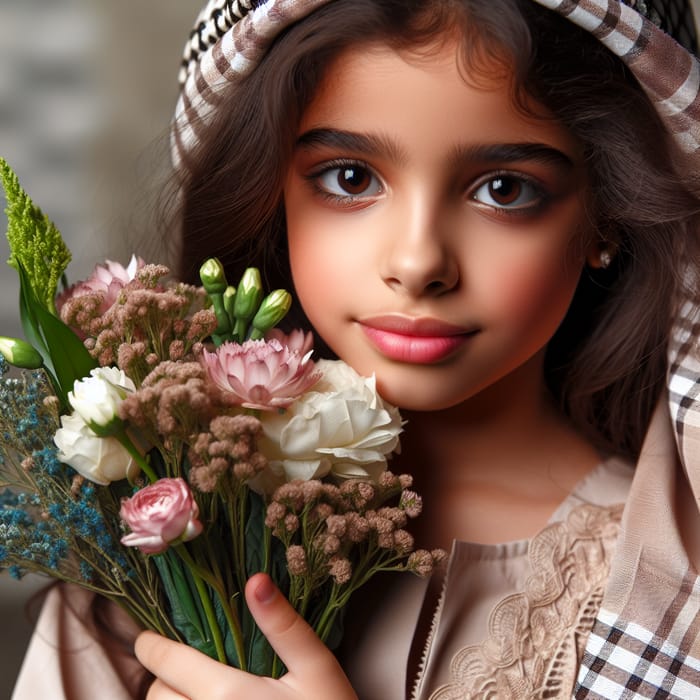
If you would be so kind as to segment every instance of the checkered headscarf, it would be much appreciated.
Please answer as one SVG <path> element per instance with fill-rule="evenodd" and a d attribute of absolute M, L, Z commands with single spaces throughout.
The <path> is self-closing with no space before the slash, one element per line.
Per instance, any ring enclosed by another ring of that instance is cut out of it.
<path fill-rule="evenodd" d="M 693 20 L 687 0 L 627 0 L 623 3 L 613 0 L 534 0 L 567 17 L 592 33 L 627 63 L 653 100 L 686 151 L 694 151 L 700 148 L 700 104 L 697 99 L 700 77 L 695 59 L 676 42 L 680 42 L 691 52 L 695 52 L 696 40 Z M 179 77 L 181 88 L 173 130 L 173 160 L 180 167 L 184 155 L 197 141 L 197 131 L 206 125 L 207 115 L 215 111 L 218 91 L 228 87 L 254 68 L 271 43 L 281 31 L 332 0 L 210 0 L 198 16 L 185 49 Z"/>
<path fill-rule="evenodd" d="M 678 490 L 691 492 L 696 504 L 700 501 L 700 309 L 686 303 L 676 319 L 669 346 L 668 393 L 658 408 L 637 466 L 605 597 L 587 644 L 574 693 L 574 698 L 700 698 L 700 579 L 688 560 L 677 514 Z M 700 65 L 695 57 L 696 37 L 692 15 L 687 0 L 532 0 L 564 16 L 592 34 L 628 65 L 685 153 L 694 172 L 700 174 Z M 181 89 L 173 130 L 173 156 L 176 166 L 183 167 L 183 160 L 218 103 L 218 92 L 230 86 L 255 67 L 273 40 L 282 30 L 332 0 L 210 0 L 199 16 L 184 53 L 180 75 Z"/>

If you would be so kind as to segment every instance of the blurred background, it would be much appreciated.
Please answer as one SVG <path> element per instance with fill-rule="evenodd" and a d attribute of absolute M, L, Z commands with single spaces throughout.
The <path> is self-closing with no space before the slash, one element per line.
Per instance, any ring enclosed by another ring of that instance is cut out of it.
<path fill-rule="evenodd" d="M 143 237 L 148 237 L 148 214 L 157 195 L 167 157 L 167 128 L 177 95 L 177 73 L 183 45 L 203 1 L 193 0 L 0 0 L 0 153 L 17 172 L 25 189 L 55 222 L 75 255 L 67 273 L 73 282 L 88 275 L 95 263 L 108 258 L 126 262 Z M 4 575 L 0 577 L 0 699 L 9 698 L 32 627 L 24 608 L 26 600 L 44 581 L 13 581 Z M 19 336 L 16 274 L 7 265 L 6 220 L 0 213 L 0 335 Z M 0 208 L 4 213 L 5 203 L 0 194 Z"/>
<path fill-rule="evenodd" d="M 72 281 L 86 277 L 96 262 L 109 258 L 126 262 L 133 250 L 144 251 L 142 241 L 149 237 L 149 216 L 158 193 L 167 157 L 167 127 L 177 95 L 177 71 L 184 41 L 204 0 L 0 0 L 0 153 L 17 172 L 25 189 L 55 222 L 75 255 L 68 272 Z M 24 579 L 20 584 L 0 575 L 0 699 L 9 697 L 32 628 L 24 603 L 44 582 Z M 0 235 L 0 334 L 21 335 L 17 315 L 17 285 L 15 272 L 4 265 L 8 252 L 4 235 Z M 700 15 L 700 0 L 692 0 L 696 18 Z M 0 213 L 0 234 L 6 230 L 4 214 Z"/>

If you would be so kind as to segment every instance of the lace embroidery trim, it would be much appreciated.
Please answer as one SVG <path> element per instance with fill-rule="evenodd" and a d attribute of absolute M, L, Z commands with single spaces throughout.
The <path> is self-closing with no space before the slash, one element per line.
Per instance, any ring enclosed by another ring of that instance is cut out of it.
<path fill-rule="evenodd" d="M 601 603 L 619 530 L 623 505 L 606 508 L 585 504 L 573 509 L 565 521 L 549 525 L 531 540 L 528 552 L 531 574 L 527 580 L 524 592 L 508 596 L 495 607 L 490 616 L 488 637 L 482 644 L 467 646 L 454 655 L 451 665 L 451 681 L 433 692 L 429 700 L 461 700 L 491 698 L 502 700 L 538 700 L 549 698 L 570 697 L 585 644 Z"/>

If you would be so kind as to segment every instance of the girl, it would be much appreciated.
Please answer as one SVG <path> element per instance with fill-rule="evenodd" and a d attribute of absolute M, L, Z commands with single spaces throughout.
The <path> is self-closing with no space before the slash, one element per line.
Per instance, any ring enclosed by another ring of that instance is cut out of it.
<path fill-rule="evenodd" d="M 249 9 L 246 3 L 210 2 L 201 15 L 185 56 L 182 96 L 172 138 L 179 181 L 182 277 L 192 278 L 203 256 L 219 255 L 235 278 L 240 266 L 258 262 L 272 287 L 293 285 L 300 303 L 294 325 L 309 323 L 318 334 L 320 351 L 343 358 L 362 374 L 376 373 L 379 388 L 408 418 L 399 467 L 414 474 L 425 503 L 418 544 L 452 549 L 445 574 L 428 582 L 388 576 L 355 604 L 338 661 L 293 613 L 265 576 L 252 577 L 246 593 L 252 611 L 290 671 L 280 682 L 250 677 L 148 632 L 138 637 L 135 654 L 155 676 L 148 700 L 250 697 L 316 699 L 614 697 L 693 697 L 700 692 L 700 611 L 697 424 L 694 396 L 698 365 L 693 338 L 698 306 L 696 233 L 700 201 L 695 190 L 699 69 L 693 58 L 653 24 L 678 20 L 678 9 L 602 1 L 456 0 L 269 0 Z M 48 603 L 14 697 L 50 696 L 59 683 L 47 673 L 41 682 L 28 678 L 36 662 L 54 664 L 68 698 L 94 697 L 94 656 L 108 648 L 92 641 L 72 656 L 62 649 L 66 612 L 55 594 Z M 124 660 L 112 654 L 111 668 L 101 668 L 103 697 L 133 697 Z"/>

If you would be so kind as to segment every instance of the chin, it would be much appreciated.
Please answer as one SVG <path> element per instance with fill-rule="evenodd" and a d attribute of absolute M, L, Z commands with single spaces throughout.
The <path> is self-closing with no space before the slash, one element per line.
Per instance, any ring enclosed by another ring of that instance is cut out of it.
<path fill-rule="evenodd" d="M 460 404 L 466 399 L 463 395 L 457 396 L 452 394 L 435 391 L 434 387 L 427 391 L 418 385 L 408 388 L 406 384 L 398 387 L 382 383 L 379 377 L 377 383 L 379 394 L 383 399 L 402 410 L 427 412 L 445 410 Z"/>

